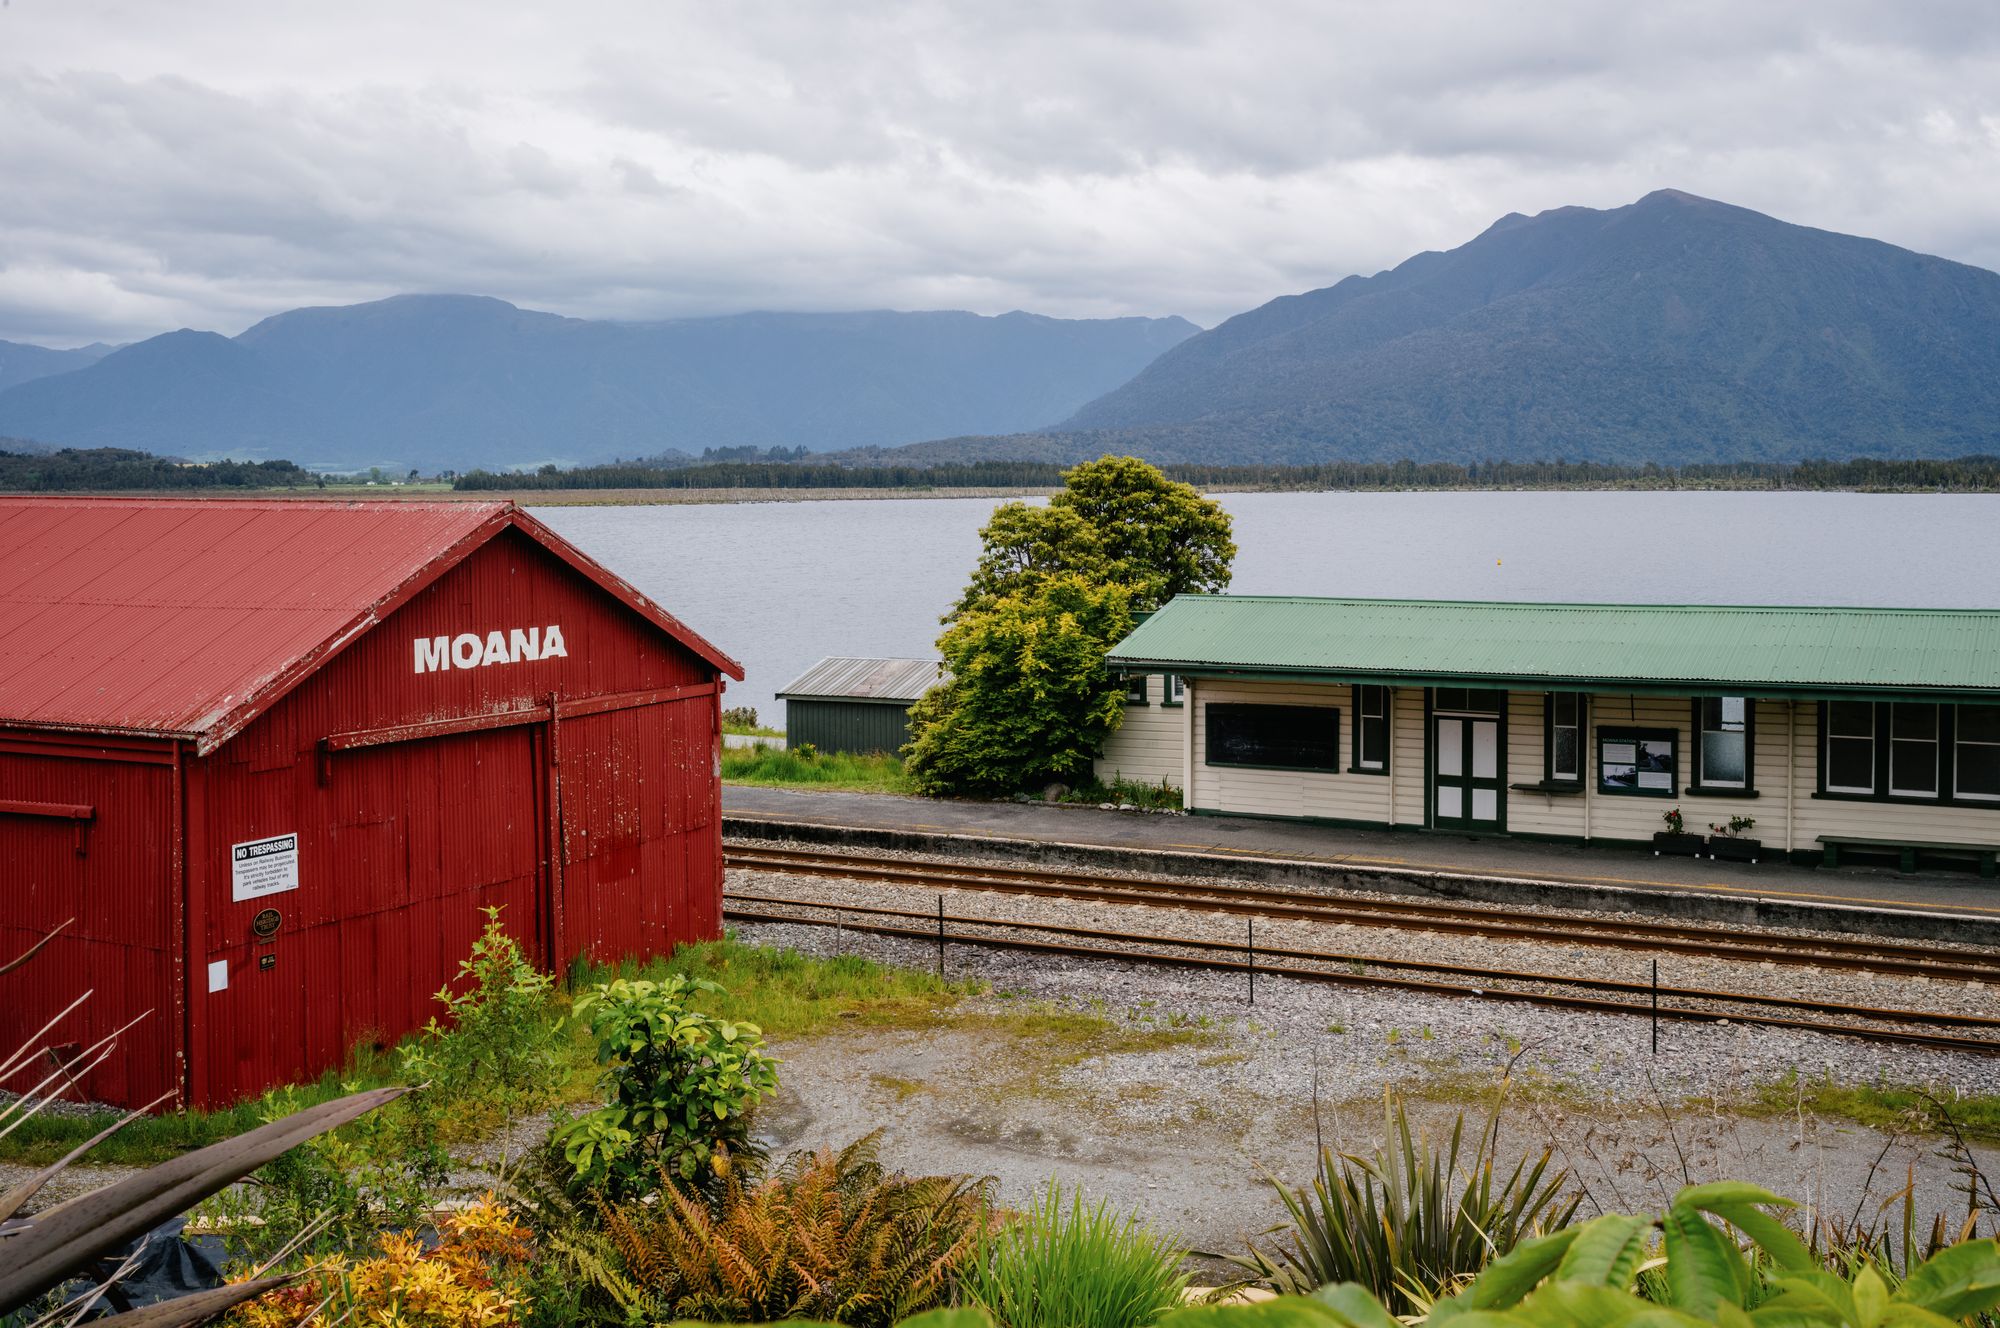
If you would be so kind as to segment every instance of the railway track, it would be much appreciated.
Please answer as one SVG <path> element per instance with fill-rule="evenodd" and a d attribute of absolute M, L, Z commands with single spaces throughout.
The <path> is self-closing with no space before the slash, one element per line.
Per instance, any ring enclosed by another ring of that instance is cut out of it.
<path fill-rule="evenodd" d="M 812 925 L 938 944 L 962 945 L 1232 972 L 1349 986 L 1541 1005 L 1680 1021 L 1725 1021 L 1788 1028 L 1954 1051 L 2000 1055 L 2000 1018 L 1847 1004 L 1837 1002 L 1413 960 L 1141 932 L 946 915 L 941 897 L 937 912 L 732 891 L 725 899 L 725 917 L 735 921 Z M 1325 901 L 1338 907 L 1329 914 L 1314 897 L 1251 888 L 1117 880 L 1039 869 L 1002 869 L 801 851 L 732 848 L 729 865 L 794 874 L 883 881 L 929 888 L 973 890 L 1321 921 L 1346 921 L 1344 900 Z M 1522 937 L 1519 926 L 1483 933 L 1490 910 L 1416 905 L 1421 921 L 1397 922 L 1381 911 L 1363 910 L 1369 925 L 1422 927 Z M 1669 948 L 1632 939 L 1620 932 L 1556 931 L 1548 939 L 1634 948 Z M 1693 929 L 1643 922 L 1640 929 L 1693 934 Z M 1467 926 L 1442 928 L 1429 918 L 1436 911 Z M 1774 957 L 1762 943 L 1749 949 L 1760 962 Z M 1839 968 L 1822 954 L 1808 961 Z M 1958 962 L 1953 976 L 1978 965 Z M 1482 915 L 1471 920 L 1447 916 L 1459 913 Z M 1696 953 L 1714 955 L 1712 943 Z"/>
<path fill-rule="evenodd" d="M 972 890 L 1107 903 L 1173 907 L 1257 917 L 1605 947 L 1740 961 L 2000 985 L 2000 952 L 1952 950 L 1885 939 L 1828 938 L 1759 933 L 1753 938 L 1719 936 L 1709 927 L 1641 919 L 1534 916 L 1486 905 L 1330 896 L 1273 888 L 1098 876 L 1089 873 L 1025 867 L 997 867 L 944 860 L 905 859 L 825 851 L 728 846 L 725 861 L 733 867 L 909 885 L 929 889 Z"/>

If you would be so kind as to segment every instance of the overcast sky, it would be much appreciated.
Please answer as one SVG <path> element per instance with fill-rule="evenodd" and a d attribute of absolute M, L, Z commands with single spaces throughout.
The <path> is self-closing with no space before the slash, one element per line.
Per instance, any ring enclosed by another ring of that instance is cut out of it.
<path fill-rule="evenodd" d="M 763 309 L 948 308 L 1086 316 L 1183 314 L 1206 326 L 1266 300 L 1466 241 L 1500 215 L 1572 204 L 1613 207 L 1669 186 L 2000 270 L 2000 6 L 1992 2 L 1784 3 L 1250 3 L 1245 0 L 998 0 L 898 5 L 849 0 L 519 4 L 506 1 L 8 0 L 0 11 L 0 338 L 58 344 L 130 340 L 185 325 L 233 334 L 279 310 L 418 291 L 474 292 L 578 316 L 641 318 Z"/>

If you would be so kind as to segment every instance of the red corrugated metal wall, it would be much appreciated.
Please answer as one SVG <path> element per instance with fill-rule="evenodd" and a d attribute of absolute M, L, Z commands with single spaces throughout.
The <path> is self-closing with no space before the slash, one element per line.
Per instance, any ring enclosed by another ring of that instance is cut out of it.
<path fill-rule="evenodd" d="M 563 721 L 560 731 L 560 800 L 567 949 L 600 960 L 667 951 L 679 940 L 719 935 L 719 825 L 714 767 L 715 721 L 713 698 L 702 696 Z"/>
<path fill-rule="evenodd" d="M 715 782 L 716 708 L 713 693 L 561 720 L 556 726 L 560 776 L 553 779 L 547 721 L 321 753 L 325 736 L 457 720 L 609 695 L 716 683 L 712 669 L 524 537 L 505 531 L 372 630 L 215 754 L 190 764 L 190 884 L 206 944 L 192 1001 L 197 1102 L 221 1102 L 334 1067 L 358 1039 L 392 1042 L 437 1011 L 430 995 L 454 975 L 491 903 L 504 905 L 503 922 L 538 958 L 560 969 L 574 953 L 664 952 L 675 942 L 718 935 L 721 873 Z M 416 673 L 415 640 L 554 625 L 562 630 L 566 657 Z M 298 833 L 300 889 L 243 903 L 231 899 L 230 846 L 247 840 Z M 550 786 L 556 786 L 575 865 L 559 871 L 551 862 Z M 280 910 L 284 922 L 268 943 L 251 935 L 251 919 L 265 906 Z M 207 991 L 207 963 L 228 959 L 228 988 Z M 560 953 L 552 947 L 558 923 L 566 934 Z"/>
<path fill-rule="evenodd" d="M 10 1053 L 77 997 L 90 990 L 90 999 L 48 1034 L 54 1046 L 87 1046 L 138 1015 L 144 1019 L 120 1041 L 124 1050 L 82 1081 L 82 1093 L 99 1100 L 143 1104 L 179 1086 L 176 1056 L 179 1010 L 173 976 L 180 941 L 174 934 L 174 776 L 170 746 L 128 750 L 121 759 L 93 759 L 90 748 L 49 741 L 23 739 L 19 746 L 0 738 L 0 801 L 91 807 L 89 822 L 0 811 L 0 877 L 8 897 L 0 916 L 0 962 L 15 957 L 57 925 L 74 918 L 58 940 L 26 965 L 0 979 L 0 1054 Z M 17 1091 L 39 1080 L 40 1074 L 5 1086 Z"/>

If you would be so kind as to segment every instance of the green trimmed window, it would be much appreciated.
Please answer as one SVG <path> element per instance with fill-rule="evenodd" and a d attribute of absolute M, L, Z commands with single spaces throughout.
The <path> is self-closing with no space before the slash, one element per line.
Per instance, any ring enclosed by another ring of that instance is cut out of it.
<path fill-rule="evenodd" d="M 1125 693 L 1124 700 L 1127 705 L 1148 705 L 1148 675 L 1128 675 L 1125 679 Z"/>
<path fill-rule="evenodd" d="M 1584 778 L 1585 697 L 1581 692 L 1555 692 L 1546 694 L 1544 718 L 1544 777 L 1546 782 L 1582 784 Z"/>
<path fill-rule="evenodd" d="M 1390 759 L 1390 692 L 1387 686 L 1358 685 L 1353 688 L 1354 706 L 1352 767 L 1355 772 L 1387 773 Z"/>
<path fill-rule="evenodd" d="M 1181 706 L 1184 702 L 1184 685 L 1181 676 L 1177 674 L 1165 674 L 1163 680 L 1163 706 Z"/>
<path fill-rule="evenodd" d="M 1694 701 L 1693 729 L 1695 741 L 1694 790 L 1748 790 L 1752 787 L 1754 751 L 1754 700 L 1743 696 L 1701 697 Z"/>
<path fill-rule="evenodd" d="M 1331 707 L 1212 703 L 1206 707 L 1205 760 L 1211 766 L 1238 766 L 1328 772 L 1338 772 L 1339 732 L 1339 709 Z"/>
<path fill-rule="evenodd" d="M 1976 801 L 2000 802 L 2000 704 L 1992 705 L 1962 705 L 1955 708 L 1954 774 L 1953 793 L 1957 798 Z"/>

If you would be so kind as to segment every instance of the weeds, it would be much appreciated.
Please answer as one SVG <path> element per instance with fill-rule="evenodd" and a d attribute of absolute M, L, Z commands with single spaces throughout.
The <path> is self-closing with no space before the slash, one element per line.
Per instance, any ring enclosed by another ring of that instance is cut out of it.
<path fill-rule="evenodd" d="M 721 754 L 722 777 L 725 782 L 764 786 L 814 787 L 823 789 L 905 793 L 914 791 L 899 756 L 878 753 L 823 752 L 777 748 L 760 742 L 752 747 L 726 747 Z"/>

